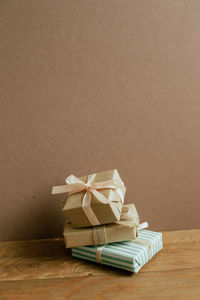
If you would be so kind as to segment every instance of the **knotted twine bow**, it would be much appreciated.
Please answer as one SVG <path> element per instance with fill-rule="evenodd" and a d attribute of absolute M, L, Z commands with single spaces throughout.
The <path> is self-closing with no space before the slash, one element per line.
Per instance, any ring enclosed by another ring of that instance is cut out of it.
<path fill-rule="evenodd" d="M 82 203 L 82 208 L 91 225 L 93 226 L 100 225 L 100 223 L 90 205 L 91 201 L 92 195 L 100 202 L 104 204 L 106 204 L 110 202 L 110 200 L 108 199 L 101 193 L 97 190 L 107 189 L 111 189 L 115 190 L 118 194 L 120 198 L 122 205 L 124 201 L 124 197 L 120 188 L 122 187 L 123 183 L 116 180 L 110 180 L 99 182 L 94 182 L 94 180 L 96 176 L 96 174 L 91 174 L 93 175 L 88 175 L 88 179 L 86 184 L 81 180 L 75 176 L 73 175 L 68 176 L 65 180 L 67 184 L 67 185 L 58 186 L 54 186 L 52 190 L 52 194 L 67 193 L 72 194 L 77 193 L 82 191 L 86 191 L 83 198 Z"/>

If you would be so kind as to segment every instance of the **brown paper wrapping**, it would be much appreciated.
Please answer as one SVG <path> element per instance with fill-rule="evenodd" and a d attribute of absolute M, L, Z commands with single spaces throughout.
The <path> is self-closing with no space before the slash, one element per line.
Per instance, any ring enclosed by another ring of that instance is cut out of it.
<path fill-rule="evenodd" d="M 134 204 L 126 204 L 128 205 L 123 205 L 120 218 L 120 221 L 133 221 L 138 227 L 140 222 L 138 213 Z"/>
<path fill-rule="evenodd" d="M 123 219 L 116 223 L 98 226 L 94 227 L 80 228 L 74 228 L 68 223 L 65 224 L 64 229 L 64 237 L 66 248 L 93 245 L 97 244 L 99 245 L 114 242 L 118 242 L 127 240 L 134 239 L 138 236 L 138 232 L 137 228 L 139 225 L 139 218 L 136 210 L 134 205 L 127 205 L 125 207 L 129 207 L 127 213 L 123 212 Z M 135 221 L 131 220 L 126 221 L 126 215 L 130 217 L 131 212 L 135 219 L 136 217 Z"/>
<path fill-rule="evenodd" d="M 115 222 L 120 220 L 120 216 L 122 208 L 122 204 L 119 196 L 115 190 L 109 189 L 103 189 L 98 191 L 103 194 L 106 198 L 111 201 L 107 204 L 100 203 L 92 194 L 91 207 L 95 214 L 101 224 L 107 224 Z M 82 208 L 82 201 L 85 191 L 77 193 L 68 195 L 67 199 L 64 206 L 63 210 L 66 216 L 72 227 L 76 228 L 87 227 L 91 226 L 91 225 L 84 212 Z M 108 171 L 97 173 L 94 182 L 98 182 L 110 180 L 114 179 L 122 183 L 122 181 L 117 170 L 116 169 Z M 121 188 L 123 195 L 125 195 L 126 189 L 123 184 Z M 83 176 L 85 177 L 80 177 L 81 180 L 86 183 L 87 181 L 87 176 Z"/>

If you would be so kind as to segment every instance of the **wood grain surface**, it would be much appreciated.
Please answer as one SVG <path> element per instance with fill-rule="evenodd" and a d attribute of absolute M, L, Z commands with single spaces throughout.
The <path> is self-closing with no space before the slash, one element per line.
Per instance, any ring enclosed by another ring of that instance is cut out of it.
<path fill-rule="evenodd" d="M 91 299 L 189 299 L 200 299 L 200 230 L 185 230 L 181 231 L 163 232 L 164 249 L 153 258 L 147 265 L 142 268 L 138 274 L 130 274 L 129 272 L 108 267 L 81 260 L 75 259 L 70 256 L 70 251 L 65 249 L 63 239 L 0 242 L 0 299 Z"/>

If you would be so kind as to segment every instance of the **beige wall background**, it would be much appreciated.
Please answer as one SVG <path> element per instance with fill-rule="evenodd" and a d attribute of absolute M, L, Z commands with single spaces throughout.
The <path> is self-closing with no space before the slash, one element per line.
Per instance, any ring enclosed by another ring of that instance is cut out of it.
<path fill-rule="evenodd" d="M 127 186 L 127 202 L 134 201 L 143 221 L 148 221 L 152 230 L 170 230 L 188 228 L 200 228 L 200 58 L 200 1 L 190 0 L 132 0 L 72 1 L 68 0 L 0 1 L 0 128 L 1 153 L 0 158 L 1 173 L 0 222 L 0 239 L 21 239 L 53 237 L 62 235 L 63 216 L 61 210 L 61 201 L 64 196 L 51 196 L 51 186 L 64 183 L 64 178 L 70 174 L 82 175 L 114 168 L 118 169 Z"/>

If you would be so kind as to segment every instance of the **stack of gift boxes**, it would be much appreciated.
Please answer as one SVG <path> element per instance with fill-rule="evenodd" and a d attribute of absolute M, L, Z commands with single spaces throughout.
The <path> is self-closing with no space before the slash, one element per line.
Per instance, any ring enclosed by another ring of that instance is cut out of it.
<path fill-rule="evenodd" d="M 53 187 L 52 194 L 67 193 L 67 199 L 65 202 L 63 210 L 67 218 L 64 228 L 64 240 L 67 248 L 71 248 L 73 257 L 79 258 L 124 269 L 136 273 L 162 248 L 162 233 L 145 230 L 148 226 L 147 222 L 140 224 L 138 214 L 134 204 L 130 204 L 124 205 L 126 189 L 124 184 L 117 170 L 116 169 L 94 174 L 78 178 L 73 175 L 67 176 L 65 185 Z"/>

